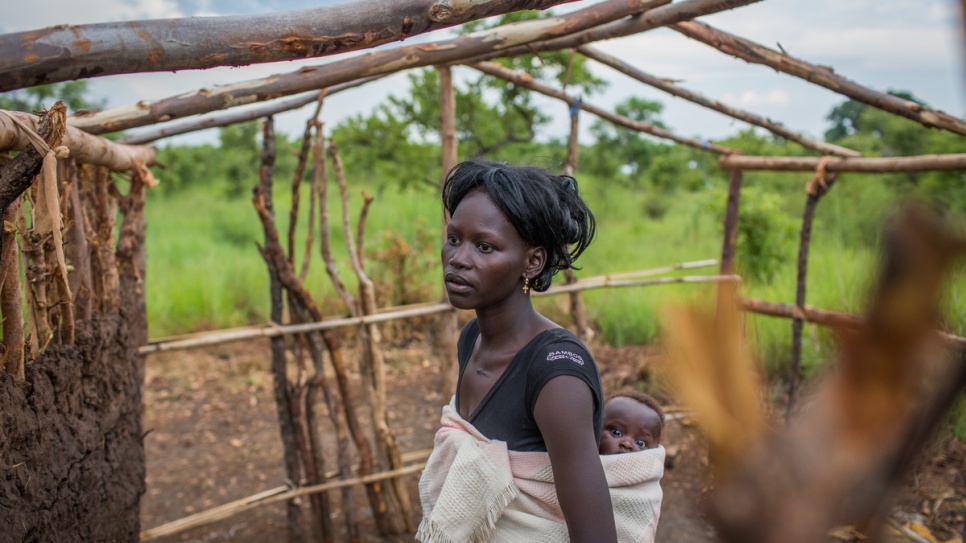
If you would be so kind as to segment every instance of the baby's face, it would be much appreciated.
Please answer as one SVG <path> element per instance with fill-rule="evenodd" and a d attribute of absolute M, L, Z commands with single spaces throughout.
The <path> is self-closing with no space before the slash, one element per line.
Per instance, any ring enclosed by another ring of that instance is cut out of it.
<path fill-rule="evenodd" d="M 625 397 L 617 397 L 610 401 L 605 408 L 603 419 L 603 427 L 599 451 L 600 454 L 616 454 L 637 451 L 656 447 L 659 443 L 662 425 L 658 414 L 652 409 L 634 399 Z"/>

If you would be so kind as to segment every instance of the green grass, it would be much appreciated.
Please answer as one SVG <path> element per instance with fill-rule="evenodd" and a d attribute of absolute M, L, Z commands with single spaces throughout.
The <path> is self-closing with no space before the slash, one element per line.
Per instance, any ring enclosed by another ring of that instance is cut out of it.
<path fill-rule="evenodd" d="M 264 322 L 268 314 L 268 275 L 255 244 L 264 240 L 260 224 L 249 199 L 226 199 L 219 190 L 196 188 L 167 197 L 150 198 L 147 207 L 149 270 L 147 288 L 151 337 Z M 657 220 L 647 215 L 650 193 L 608 186 L 606 180 L 582 179 L 582 190 L 598 218 L 598 237 L 581 258 L 578 277 L 629 271 L 721 256 L 720 217 L 710 211 L 702 194 L 679 193 L 669 198 L 666 212 Z M 394 191 L 388 188 L 373 201 L 366 229 L 367 272 L 378 281 L 400 283 L 435 298 L 439 276 L 438 250 L 440 207 L 436 194 L 424 191 Z M 867 292 L 875 260 L 874 249 L 856 241 L 834 192 L 827 198 L 816 222 L 809 265 L 808 303 L 814 307 L 851 312 L 859 311 Z M 641 344 L 657 340 L 661 314 L 669 304 L 710 299 L 714 286 L 706 284 L 676 284 L 650 287 L 601 289 L 584 294 L 590 315 L 602 329 L 605 341 L 616 344 Z M 766 366 L 783 366 L 791 337 L 789 320 L 751 316 L 748 324 Z M 788 255 L 770 284 L 749 282 L 742 286 L 746 296 L 782 303 L 794 302 L 797 241 L 787 248 Z M 324 270 L 315 240 L 306 285 L 328 310 L 340 312 L 339 303 Z M 334 199 L 329 210 L 335 258 L 350 292 L 356 290 L 342 234 L 340 205 Z M 390 269 L 393 258 L 386 251 L 393 236 L 406 241 L 418 255 L 412 256 L 404 277 L 396 277 Z M 827 356 L 828 337 L 820 328 L 805 327 L 806 368 Z M 945 301 L 948 316 L 954 328 L 966 321 L 966 302 L 961 289 L 952 288 Z M 275 193 L 275 207 L 283 243 L 287 235 L 290 190 L 280 184 Z M 297 242 L 299 261 L 304 250 L 307 216 L 306 200 L 303 195 Z M 349 195 L 353 232 L 360 207 L 359 187 Z M 559 302 L 543 302 L 542 308 L 557 315 Z M 715 267 L 690 271 L 694 274 L 714 274 Z M 956 284 L 962 286 L 962 273 Z"/>
<path fill-rule="evenodd" d="M 263 240 L 262 228 L 249 199 L 226 199 L 222 190 L 197 187 L 170 195 L 150 195 L 147 207 L 148 305 L 150 336 L 155 337 L 266 322 L 268 318 L 268 274 L 255 245 Z M 721 249 L 720 216 L 707 205 L 708 193 L 678 192 L 655 204 L 653 193 L 612 186 L 605 180 L 585 177 L 580 187 L 598 218 L 598 237 L 581 258 L 578 277 L 638 270 L 686 261 L 719 258 Z M 384 190 L 373 203 L 369 215 L 366 238 L 367 270 L 387 299 L 405 288 L 410 302 L 435 299 L 439 292 L 440 203 L 435 192 Z M 845 185 L 840 194 L 833 190 L 822 202 L 815 223 L 809 263 L 807 303 L 816 308 L 859 313 L 869 291 L 876 260 L 875 235 L 892 202 L 875 188 L 869 197 L 879 213 L 855 213 L 849 200 L 856 188 Z M 670 305 L 713 300 L 714 284 L 673 284 L 660 286 L 604 289 L 584 292 L 589 314 L 602 330 L 603 340 L 615 345 L 657 342 L 663 313 Z M 792 321 L 748 314 L 745 322 L 763 370 L 771 379 L 784 377 L 788 363 Z M 774 302 L 794 302 L 797 234 L 771 283 L 746 282 L 742 286 L 743 295 Z M 806 324 L 803 339 L 803 368 L 809 376 L 832 357 L 833 342 L 828 329 Z M 316 239 L 306 285 L 329 315 L 344 312 L 322 265 Z M 943 304 L 948 326 L 953 333 L 966 334 L 966 274 L 959 272 L 948 289 Z M 341 224 L 341 211 L 333 185 L 329 211 L 335 259 L 349 291 L 357 292 L 357 283 L 349 265 Z M 281 182 L 275 194 L 275 207 L 283 243 L 287 236 L 291 194 Z M 538 308 L 550 317 L 569 323 L 565 297 L 539 299 Z M 796 190 L 786 196 L 788 214 L 799 222 L 804 194 Z M 307 205 L 303 191 L 297 246 L 300 263 L 306 237 Z M 966 405 L 961 402 L 950 423 L 955 435 L 966 435 Z M 350 199 L 353 233 L 361 204 L 360 187 L 354 187 Z M 693 270 L 689 274 L 715 274 L 713 267 Z M 405 252 L 406 268 L 397 269 L 401 251 Z"/>

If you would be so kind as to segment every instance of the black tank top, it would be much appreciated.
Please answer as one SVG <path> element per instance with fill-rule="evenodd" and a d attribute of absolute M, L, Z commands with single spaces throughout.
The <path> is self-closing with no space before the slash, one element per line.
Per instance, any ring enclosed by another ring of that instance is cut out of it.
<path fill-rule="evenodd" d="M 537 398 L 544 385 L 556 376 L 568 375 L 580 378 L 589 386 L 593 394 L 595 405 L 593 425 L 598 442 L 602 425 L 603 395 L 599 371 L 593 358 L 579 339 L 566 329 L 556 328 L 539 333 L 515 355 L 504 372 L 476 408 L 466 419 L 488 438 L 507 442 L 508 449 L 518 451 L 546 451 L 546 446 L 533 415 Z M 477 320 L 473 319 L 463 328 L 458 342 L 459 378 L 457 389 L 457 406 L 463 376 L 480 332 Z"/>

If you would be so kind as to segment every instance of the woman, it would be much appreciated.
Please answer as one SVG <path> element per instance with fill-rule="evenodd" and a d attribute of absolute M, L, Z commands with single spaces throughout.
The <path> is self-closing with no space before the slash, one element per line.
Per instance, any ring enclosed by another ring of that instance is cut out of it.
<path fill-rule="evenodd" d="M 454 167 L 443 188 L 443 204 L 451 218 L 441 253 L 446 288 L 451 303 L 457 308 L 475 310 L 476 318 L 463 329 L 458 343 L 460 374 L 452 408 L 480 442 L 514 451 L 546 452 L 549 456 L 556 496 L 550 498 L 552 509 L 561 511 L 570 541 L 616 542 L 616 532 L 610 496 L 598 451 L 603 408 L 600 376 L 591 354 L 574 335 L 538 313 L 531 304 L 530 291 L 546 291 L 556 271 L 569 268 L 594 237 L 595 220 L 570 176 L 554 176 L 542 169 L 471 160 Z M 449 521 L 458 532 L 464 514 L 471 516 L 480 499 L 501 504 L 486 515 L 469 539 L 497 541 L 504 524 L 515 522 L 503 510 L 502 503 L 514 501 L 517 491 L 509 486 L 491 500 L 482 497 L 473 483 L 451 476 L 469 454 L 463 446 L 453 448 L 444 468 L 431 458 L 420 484 L 425 513 L 444 500 L 457 512 L 437 521 L 425 517 L 418 536 L 424 541 L 453 539 L 453 534 L 440 536 Z M 444 428 L 437 435 L 435 457 L 446 454 L 439 449 L 446 422 L 444 410 Z M 483 471 L 478 484 L 490 485 L 494 479 Z M 453 500 L 454 489 L 463 496 Z"/>

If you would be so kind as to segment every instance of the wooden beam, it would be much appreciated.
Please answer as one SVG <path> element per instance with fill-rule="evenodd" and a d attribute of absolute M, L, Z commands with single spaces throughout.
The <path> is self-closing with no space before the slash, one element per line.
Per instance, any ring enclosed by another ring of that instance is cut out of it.
<path fill-rule="evenodd" d="M 302 68 L 298 71 L 240 83 L 199 90 L 152 102 L 140 102 L 82 116 L 69 116 L 68 123 L 91 133 L 99 134 L 117 131 L 255 102 L 328 87 L 366 77 L 393 73 L 412 68 L 449 63 L 491 52 L 497 52 L 521 45 L 574 33 L 667 3 L 668 0 L 611 0 L 558 17 L 514 23 L 441 41 L 376 51 L 322 65 Z"/>
<path fill-rule="evenodd" d="M 726 53 L 749 62 L 761 64 L 819 85 L 858 101 L 917 122 L 927 127 L 943 129 L 961 135 L 966 135 L 966 121 L 902 98 L 869 89 L 835 73 L 831 68 L 812 64 L 775 51 L 753 42 L 703 24 L 689 21 L 670 25 L 671 28 L 691 38 L 709 45 Z"/>
<path fill-rule="evenodd" d="M 157 154 L 153 148 L 144 146 L 135 146 L 118 144 L 104 138 L 94 136 L 72 127 L 68 127 L 61 144 L 69 149 L 71 157 L 82 163 L 104 166 L 114 171 L 127 171 L 139 167 L 138 163 L 145 166 L 153 165 Z M 0 152 L 9 151 L 22 151 L 29 145 L 29 141 L 14 122 L 0 114 Z M 39 117 L 29 113 L 9 111 L 7 115 L 14 116 L 35 131 L 39 131 Z"/>
<path fill-rule="evenodd" d="M 353 0 L 319 8 L 266 14 L 116 22 L 84 25 L 62 25 L 0 36 L 0 92 L 43 84 L 117 74 L 169 71 L 245 65 L 323 56 L 369 48 L 482 18 L 525 9 L 544 9 L 575 0 L 479 0 L 472 2 L 448 0 Z"/>
<path fill-rule="evenodd" d="M 845 172 L 878 173 L 941 171 L 954 170 L 966 170 L 966 154 L 949 154 L 947 155 L 924 155 L 905 157 L 859 158 L 829 158 L 825 168 L 829 172 Z M 813 171 L 818 167 L 823 158 L 817 157 L 781 157 L 728 155 L 720 157 L 719 161 L 721 168 L 729 170 Z"/>
<path fill-rule="evenodd" d="M 538 83 L 528 74 L 507 69 L 498 64 L 490 62 L 478 62 L 468 65 L 486 74 L 503 79 L 521 87 L 564 101 L 573 107 L 575 105 L 581 109 L 617 125 L 632 130 L 652 135 L 656 137 L 666 139 L 698 149 L 710 151 L 721 154 L 739 153 L 739 151 L 708 142 L 704 142 L 679 136 L 669 131 L 649 123 L 638 121 L 595 107 L 567 94 Z"/>
<path fill-rule="evenodd" d="M 790 304 L 774 303 L 756 299 L 744 298 L 738 298 L 739 310 L 780 318 L 799 318 L 805 321 L 824 326 L 851 328 L 856 328 L 863 325 L 865 321 L 861 316 L 840 312 L 817 309 L 810 307 L 797 307 Z M 942 331 L 936 331 L 937 337 L 950 349 L 966 353 L 966 338 Z"/>
<path fill-rule="evenodd" d="M 618 38 L 640 33 L 676 23 L 758 2 L 763 0 L 685 0 L 653 9 L 636 17 L 632 17 L 596 27 L 592 29 L 562 37 L 525 45 L 521 45 L 490 53 L 462 61 L 466 63 L 488 60 L 499 57 L 504 57 L 575 48 L 585 44 L 598 41 Z"/>
<path fill-rule="evenodd" d="M 862 155 L 858 151 L 813 139 L 787 128 L 781 123 L 762 117 L 750 112 L 729 106 L 695 92 L 687 90 L 668 81 L 642 71 L 589 45 L 583 45 L 576 50 L 582 54 L 596 61 L 606 65 L 630 77 L 655 88 L 734 118 L 763 128 L 784 139 L 798 143 L 806 148 L 825 154 L 857 157 Z"/>
<path fill-rule="evenodd" d="M 160 139 L 211 128 L 228 126 L 261 118 L 274 115 L 283 112 L 298 109 L 318 100 L 320 91 L 310 91 L 310 92 L 285 99 L 278 100 L 266 103 L 257 107 L 238 112 L 189 120 L 184 122 L 163 126 L 147 131 L 118 139 L 117 143 L 130 144 L 145 144 L 154 142 Z M 334 86 L 326 91 L 327 96 L 374 81 L 383 76 L 360 79 L 355 81 Z"/>

